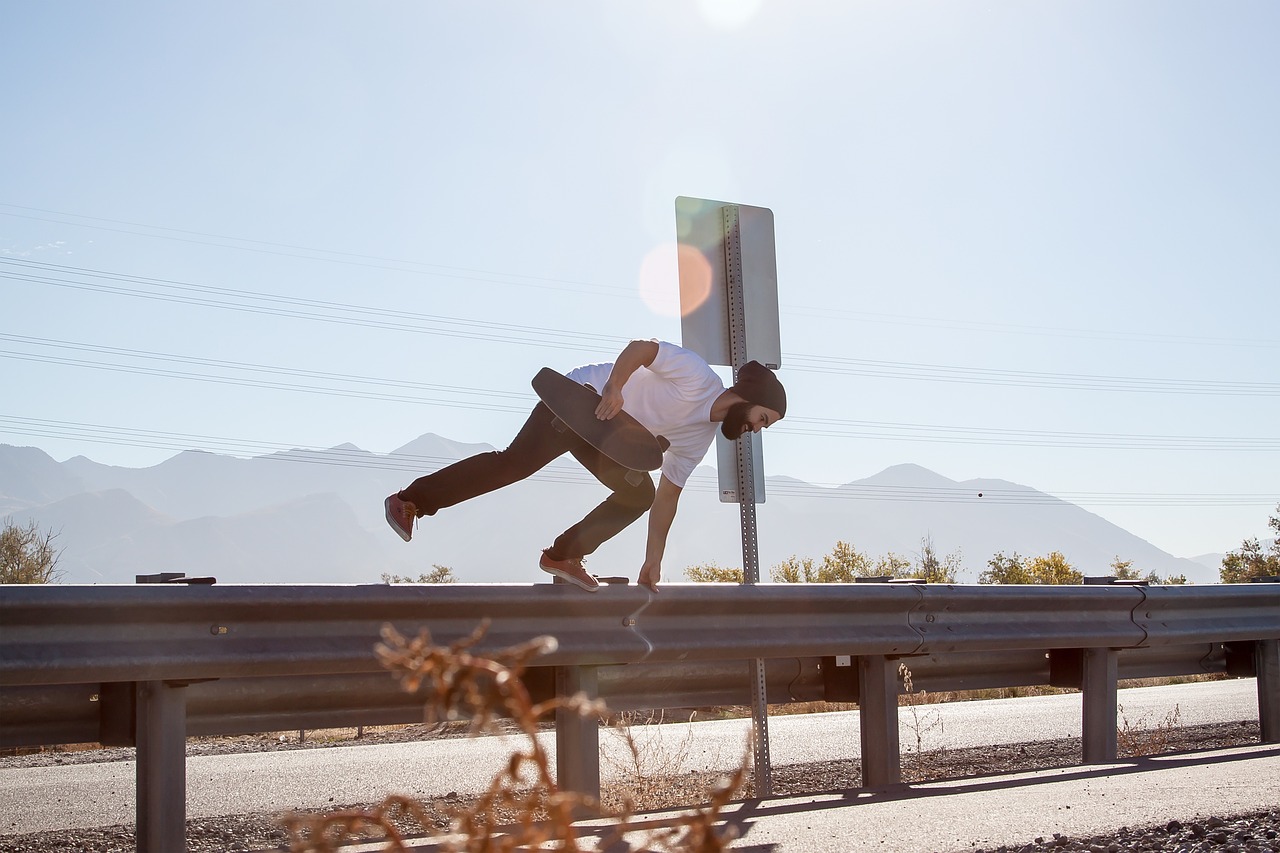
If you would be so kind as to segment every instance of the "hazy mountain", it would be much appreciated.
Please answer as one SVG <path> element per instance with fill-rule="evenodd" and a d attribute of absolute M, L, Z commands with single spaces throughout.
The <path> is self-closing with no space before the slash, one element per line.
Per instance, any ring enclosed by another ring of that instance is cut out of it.
<path fill-rule="evenodd" d="M 1193 562 L 1205 567 L 1210 571 L 1215 582 L 1220 576 L 1220 571 L 1223 561 L 1227 554 L 1223 553 L 1210 553 L 1187 558 Z M 1264 552 L 1270 552 L 1275 546 L 1276 539 L 1260 539 L 1259 544 Z"/>
<path fill-rule="evenodd" d="M 61 465 L 37 448 L 0 445 L 0 509 L 51 502 L 85 490 L 85 485 L 67 465 Z"/>
<path fill-rule="evenodd" d="M 133 583 L 135 575 L 179 570 L 190 576 L 211 575 L 226 583 L 281 582 L 375 582 L 387 568 L 372 534 L 360 527 L 349 507 L 334 495 L 318 495 L 243 514 L 177 521 L 146 506 L 124 490 L 83 493 L 39 508 L 12 514 L 20 525 L 31 519 L 57 534 L 55 544 L 63 550 L 59 564 L 65 582 Z"/>
<path fill-rule="evenodd" d="M 1210 553 L 1187 558 L 1190 560 L 1213 571 L 1215 578 L 1216 578 L 1221 567 L 1222 562 L 1226 555 L 1225 553 Z"/>
<path fill-rule="evenodd" d="M 60 464 L 37 449 L 0 445 L 0 512 L 23 525 L 29 519 L 58 534 L 66 582 L 133 582 L 134 575 L 170 571 L 216 576 L 220 582 L 377 582 L 383 572 L 415 576 L 440 563 L 466 582 L 534 582 L 546 579 L 535 567 L 539 551 L 608 494 L 571 460 L 556 462 L 535 478 L 421 520 L 412 543 L 405 544 L 385 527 L 383 497 L 451 460 L 493 449 L 427 434 L 386 456 L 343 445 L 323 452 L 296 450 L 247 459 L 189 450 L 152 467 L 135 469 L 102 465 L 80 456 Z M 913 558 L 929 536 L 940 556 L 959 551 L 967 570 L 961 580 L 974 581 L 994 552 L 1040 555 L 1057 549 L 1086 574 L 1105 574 L 1117 555 L 1159 575 L 1184 574 L 1194 582 L 1216 582 L 1218 566 L 1177 558 L 1089 512 L 1028 487 L 999 480 L 953 481 L 918 466 L 900 465 L 832 490 L 784 477 L 769 477 L 767 502 L 757 508 L 762 573 L 791 556 L 820 558 L 841 539 L 874 556 L 890 552 Z M 669 580 L 683 579 L 683 567 L 713 561 L 726 566 L 741 566 L 738 506 L 719 503 L 715 471 L 705 467 L 696 472 L 683 496 L 664 564 Z M 590 557 L 589 568 L 598 574 L 635 576 L 642 559 L 646 524 L 641 520 Z"/>

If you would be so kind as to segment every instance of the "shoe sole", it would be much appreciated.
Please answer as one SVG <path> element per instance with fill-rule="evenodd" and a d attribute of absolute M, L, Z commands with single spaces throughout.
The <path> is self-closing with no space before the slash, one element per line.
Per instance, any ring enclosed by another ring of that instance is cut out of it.
<path fill-rule="evenodd" d="M 540 567 L 543 571 L 560 578 L 588 592 L 594 593 L 599 591 L 599 583 L 589 586 L 581 579 L 563 570 L 540 564 Z"/>
<path fill-rule="evenodd" d="M 396 519 L 391 508 L 391 495 L 384 501 L 385 517 L 389 525 L 403 540 L 407 542 L 411 541 L 412 531 L 405 531 Z"/>

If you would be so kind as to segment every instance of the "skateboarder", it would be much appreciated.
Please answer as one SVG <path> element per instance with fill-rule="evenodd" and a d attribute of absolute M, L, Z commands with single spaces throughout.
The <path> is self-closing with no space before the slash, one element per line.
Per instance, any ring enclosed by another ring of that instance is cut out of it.
<path fill-rule="evenodd" d="M 415 519 L 527 478 L 567 451 L 613 493 L 542 552 L 539 567 L 588 591 L 598 591 L 598 581 L 583 568 L 582 559 L 649 510 L 647 547 L 637 582 L 656 593 L 667 539 L 682 489 L 712 443 L 717 423 L 725 436 L 734 441 L 748 431 L 756 433 L 781 419 L 786 413 L 786 391 L 771 370 L 754 361 L 740 369 L 736 383 L 728 389 L 701 356 L 679 346 L 655 340 L 636 340 L 628 344 L 613 363 L 585 365 L 567 373 L 572 380 L 599 390 L 601 398 L 595 415 L 605 421 L 625 410 L 655 435 L 664 436 L 671 444 L 664 454 L 658 486 L 646 475 L 635 485 L 626 479 L 628 471 L 569 430 L 553 427 L 554 415 L 541 401 L 507 449 L 475 455 L 418 479 L 385 501 L 387 522 L 406 541 L 411 540 Z"/>

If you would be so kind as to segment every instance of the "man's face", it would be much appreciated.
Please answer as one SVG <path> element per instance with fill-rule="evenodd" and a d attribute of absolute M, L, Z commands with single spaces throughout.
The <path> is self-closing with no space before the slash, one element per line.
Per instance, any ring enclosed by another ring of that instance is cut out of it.
<path fill-rule="evenodd" d="M 761 429 L 766 429 L 781 418 L 778 412 L 763 406 L 745 402 L 734 403 L 729 409 L 721 426 L 722 433 L 731 440 L 737 440 L 746 432 L 758 433 Z"/>

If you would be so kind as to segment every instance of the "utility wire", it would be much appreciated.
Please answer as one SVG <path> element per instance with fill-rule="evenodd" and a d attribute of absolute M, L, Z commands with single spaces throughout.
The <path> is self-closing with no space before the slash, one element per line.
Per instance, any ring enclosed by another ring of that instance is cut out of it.
<path fill-rule="evenodd" d="M 313 260 L 385 270 L 520 287 L 568 291 L 632 299 L 637 295 L 632 288 L 558 278 L 515 274 L 323 249 L 158 226 L 92 217 L 0 203 L 1 207 L 83 219 L 96 223 L 107 223 L 128 228 L 59 220 L 0 210 L 0 215 L 31 220 L 186 243 L 285 257 Z"/>
<path fill-rule="evenodd" d="M 195 451 L 239 457 L 338 467 L 400 471 L 417 474 L 425 473 L 451 463 L 454 458 L 408 453 L 379 454 L 343 447 L 319 449 L 275 442 L 189 434 L 94 424 L 0 415 L 0 433 L 28 435 L 57 439 L 71 439 L 99 444 L 181 452 Z M 561 482 L 595 481 L 589 475 L 565 477 L 565 472 L 544 471 L 539 479 Z"/>
<path fill-rule="evenodd" d="M 248 313 L 560 349 L 610 351 L 622 345 L 622 338 L 298 298 L 0 257 L 12 269 L 0 271 L 0 277 L 39 284 Z M 20 345 L 94 352 L 144 364 L 119 364 L 8 350 L 0 351 L 0 357 L 269 389 L 512 412 L 524 411 L 534 398 L 528 394 L 313 371 L 0 334 L 0 340 Z M 1226 396 L 1274 396 L 1280 392 L 1279 384 L 1047 373 L 894 362 L 788 353 L 789 368 L 807 372 L 903 380 L 1086 390 Z M 774 432 L 878 440 L 1126 449 L 1280 450 L 1276 439 L 1211 436 L 1146 436 L 985 429 L 931 425 L 793 418 Z M 196 445 L 209 452 L 237 455 L 266 453 L 291 462 L 411 471 L 447 464 L 450 458 L 380 455 L 345 449 L 311 450 L 261 442 L 0 416 L 0 432 L 180 451 Z M 769 486 L 771 494 L 831 500 L 963 502 L 1114 506 L 1257 506 L 1275 503 L 1272 495 L 1247 494 L 1061 493 L 1055 497 L 1032 491 L 986 489 L 978 499 L 970 487 L 924 488 L 849 484 L 835 488 L 784 481 Z M 221 247 L 512 286 L 535 287 L 635 298 L 632 288 L 448 266 L 239 238 L 1 204 L 8 208 L 166 232 L 159 234 L 56 220 L 0 211 L 3 215 Z M 1200 345 L 1280 346 L 1280 341 L 1178 336 L 988 323 L 846 311 L 825 307 L 783 305 L 784 313 L 845 317 L 870 322 L 1031 334 L 1046 334 Z M 321 383 L 313 385 L 233 375 L 212 375 L 145 365 L 148 360 L 242 373 L 284 376 Z M 587 473 L 546 469 L 535 478 L 555 482 L 595 482 Z M 366 389 L 380 386 L 463 399 L 391 394 Z M 711 492 L 719 488 L 699 473 L 689 486 Z M 509 405 L 487 402 L 496 397 L 511 400 Z"/>
<path fill-rule="evenodd" d="M 415 476 L 435 470 L 455 460 L 451 457 L 404 453 L 378 454 L 350 447 L 304 448 L 282 443 L 13 416 L 0 414 L 0 434 L 16 434 L 181 452 L 198 451 L 264 460 L 345 468 L 398 471 Z M 1157 493 L 1061 492 L 1053 495 L 1026 488 L 1004 488 L 986 481 L 948 486 L 912 486 L 851 483 L 832 488 L 790 480 L 770 482 L 767 489 L 771 495 L 820 500 L 932 503 L 965 503 L 978 506 L 991 504 L 1064 507 L 1073 505 L 1189 507 L 1272 506 L 1278 498 L 1274 493 Z M 597 482 L 588 472 L 574 467 L 548 466 L 532 478 L 540 481 L 580 485 Z M 718 482 L 703 470 L 690 480 L 688 488 L 702 492 L 718 492 Z"/>
<path fill-rule="evenodd" d="M 525 411 L 535 403 L 534 394 L 427 383 L 279 367 L 214 359 L 206 359 L 113 347 L 100 347 L 84 344 L 0 333 L 0 342 L 98 354 L 97 358 L 87 359 L 0 349 L 0 358 L 63 365 L 77 368 L 131 373 L 169 378 L 297 392 L 378 400 L 448 406 L 486 411 L 507 412 Z M 156 362 L 189 365 L 223 371 L 232 371 L 231 375 L 201 373 L 150 366 Z M 315 385 L 259 379 L 259 374 L 312 379 L 324 384 Z M 367 388 L 387 387 L 419 392 L 415 395 L 367 390 Z M 142 364 L 103 361 L 101 356 L 138 361 Z M 513 401 L 506 405 L 494 402 L 495 398 Z M 461 401 L 438 395 L 461 395 Z M 246 372 L 250 376 L 236 376 Z"/>
<path fill-rule="evenodd" d="M 1162 393 L 1223 396 L 1280 396 L 1280 383 L 1174 379 L 1036 372 L 897 362 L 797 354 L 789 354 L 789 367 L 807 372 L 841 375 L 852 375 L 894 379 L 990 385 L 1136 393 Z"/>
<path fill-rule="evenodd" d="M 0 277 L 42 285 L 247 313 L 441 336 L 572 350 L 617 351 L 625 341 L 621 337 L 491 322 L 297 298 L 104 272 L 0 257 L 0 265 L 46 271 L 52 274 L 38 275 L 0 268 Z M 120 284 L 94 282 L 95 277 Z"/>
<path fill-rule="evenodd" d="M 633 299 L 637 296 L 634 288 L 568 279 L 491 271 L 303 246 L 125 221 L 5 203 L 0 203 L 0 215 L 43 222 L 237 250 L 439 276 L 511 286 L 554 289 Z M 1232 338 L 1141 333 L 1133 330 L 1113 331 L 988 322 L 852 311 L 826 306 L 781 304 L 780 311 L 799 316 L 840 317 L 866 322 L 933 328 L 961 329 L 1012 334 L 1134 341 L 1165 344 L 1216 346 L 1280 347 L 1280 339 Z M 69 223 L 65 219 L 85 220 Z"/>
<path fill-rule="evenodd" d="M 617 350 L 625 342 L 621 337 L 435 315 L 207 286 L 0 257 L 0 263 L 53 275 L 39 275 L 0 268 L 0 276 L 45 285 L 101 292 L 132 297 L 259 314 L 479 340 L 597 352 Z M 1057 389 L 1219 396 L 1280 396 L 1280 383 L 1171 379 L 1036 372 L 894 362 L 790 353 L 786 355 L 791 369 L 809 373 L 864 376 L 889 379 Z M 96 278 L 120 284 L 95 282 Z"/>
<path fill-rule="evenodd" d="M 826 319 L 845 319 L 867 323 L 935 329 L 972 331 L 987 334 L 995 333 L 1042 337 L 1046 336 L 1087 340 L 1105 340 L 1186 346 L 1198 346 L 1264 348 L 1280 348 L 1280 340 L 1263 338 L 1197 336 L 1151 333 L 1128 329 L 1121 331 L 1046 326 L 1027 324 L 997 323 L 985 321 L 853 311 L 839 308 L 811 306 L 787 306 L 782 309 L 785 313 L 798 316 L 814 316 Z"/>
<path fill-rule="evenodd" d="M 205 359 L 0 333 L 0 341 L 81 352 L 142 362 L 133 364 L 0 349 L 0 357 L 87 369 L 111 371 L 283 391 L 510 413 L 528 411 L 537 401 L 532 393 L 423 383 Z M 1184 436 L 1028 430 L 852 420 L 795 416 L 780 423 L 773 431 L 778 434 L 894 441 L 984 445 L 1143 450 L 1280 451 L 1280 437 Z M 165 362 L 232 372 L 211 374 L 153 366 Z M 319 385 L 259 378 L 263 375 L 310 379 L 324 383 Z M 394 388 L 394 393 L 376 390 L 378 386 Z M 401 390 L 421 392 L 409 395 Z"/>

